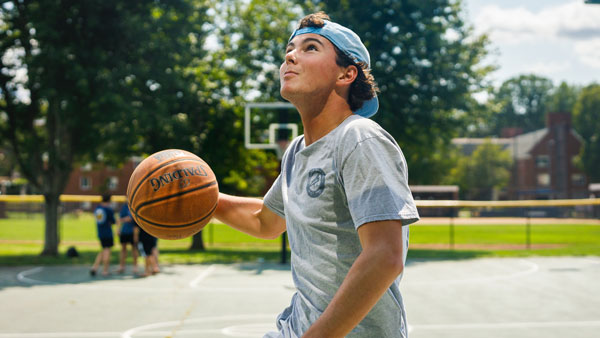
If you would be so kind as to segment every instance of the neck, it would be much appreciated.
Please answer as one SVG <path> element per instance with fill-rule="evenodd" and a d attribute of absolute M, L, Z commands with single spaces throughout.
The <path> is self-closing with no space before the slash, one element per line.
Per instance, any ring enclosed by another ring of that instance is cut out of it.
<path fill-rule="evenodd" d="M 320 103 L 319 100 L 306 100 L 301 103 L 293 103 L 296 107 L 300 114 L 304 130 L 305 145 L 307 146 L 315 142 L 326 135 L 344 121 L 345 119 L 353 114 L 348 104 L 345 99 L 339 97 L 330 99 Z"/>

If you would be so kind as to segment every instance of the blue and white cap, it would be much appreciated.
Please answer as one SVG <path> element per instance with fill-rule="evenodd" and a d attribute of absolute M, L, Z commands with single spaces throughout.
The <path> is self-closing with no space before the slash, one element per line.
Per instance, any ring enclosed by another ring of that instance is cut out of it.
<path fill-rule="evenodd" d="M 311 33 L 320 35 L 328 39 L 334 45 L 344 53 L 350 57 L 356 62 L 362 62 L 366 64 L 369 70 L 371 68 L 370 57 L 369 53 L 358 35 L 351 30 L 341 25 L 324 19 L 324 27 L 306 27 L 295 30 L 288 40 L 289 43 L 295 36 Z M 377 95 L 363 103 L 362 107 L 352 113 L 368 118 L 377 113 L 379 106 Z"/>

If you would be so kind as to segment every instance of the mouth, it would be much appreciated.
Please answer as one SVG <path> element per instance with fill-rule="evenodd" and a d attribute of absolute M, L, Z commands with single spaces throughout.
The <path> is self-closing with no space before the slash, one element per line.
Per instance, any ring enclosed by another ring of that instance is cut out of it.
<path fill-rule="evenodd" d="M 299 74 L 293 71 L 286 71 L 283 75 L 284 79 L 286 77 L 297 75 Z"/>

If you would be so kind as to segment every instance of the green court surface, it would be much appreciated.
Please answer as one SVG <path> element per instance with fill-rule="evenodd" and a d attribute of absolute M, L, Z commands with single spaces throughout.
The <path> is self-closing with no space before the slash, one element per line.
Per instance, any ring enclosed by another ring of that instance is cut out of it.
<path fill-rule="evenodd" d="M 200 264 L 164 266 L 160 274 L 144 278 L 134 278 L 130 273 L 105 277 L 91 277 L 86 266 L 1 267 L 0 275 L 0 338 L 29 338 L 74 337 L 84 338 L 175 337 L 217 338 L 224 337 L 261 337 L 266 332 L 275 328 L 275 316 L 289 303 L 294 291 L 289 266 L 262 262 L 237 264 Z M 401 286 L 407 311 L 411 338 L 447 337 L 480 338 L 520 337 L 525 338 L 573 337 L 586 338 L 597 337 L 600 327 L 600 257 L 530 257 L 526 258 L 486 258 L 455 260 L 408 260 Z"/>

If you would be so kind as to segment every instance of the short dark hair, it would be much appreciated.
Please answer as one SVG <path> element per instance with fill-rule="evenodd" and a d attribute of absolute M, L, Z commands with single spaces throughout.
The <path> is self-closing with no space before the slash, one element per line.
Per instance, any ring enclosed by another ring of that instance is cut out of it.
<path fill-rule="evenodd" d="M 102 202 L 109 202 L 111 199 L 111 195 L 109 194 L 102 194 Z"/>
<path fill-rule="evenodd" d="M 362 62 L 355 62 L 352 57 L 343 52 L 334 45 L 334 48 L 336 52 L 336 65 L 343 67 L 347 67 L 354 64 L 358 71 L 357 77 L 350 87 L 349 95 L 347 100 L 351 110 L 355 111 L 362 107 L 363 103 L 376 96 L 376 94 L 379 90 L 371 73 L 366 63 Z M 306 27 L 315 27 L 319 28 L 324 26 L 325 24 L 324 20 L 330 20 L 329 16 L 325 13 L 321 11 L 305 16 L 299 23 L 298 29 Z"/>

